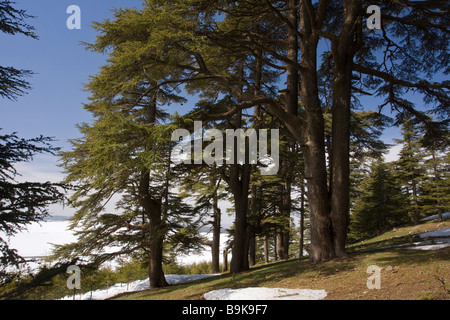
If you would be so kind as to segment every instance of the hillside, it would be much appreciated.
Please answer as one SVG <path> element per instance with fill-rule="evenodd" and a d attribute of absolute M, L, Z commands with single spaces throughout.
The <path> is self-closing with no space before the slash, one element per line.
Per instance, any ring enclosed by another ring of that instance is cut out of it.
<path fill-rule="evenodd" d="M 450 299 L 450 247 L 432 251 L 428 250 L 413 250 L 405 249 L 406 244 L 411 244 L 418 241 L 417 235 L 426 232 L 450 228 L 450 221 L 445 222 L 427 222 L 419 225 L 400 228 L 387 232 L 379 236 L 353 245 L 348 248 L 349 253 L 348 257 L 313 265 L 309 263 L 307 258 L 297 259 L 257 266 L 246 272 L 234 275 L 226 274 L 219 276 L 183 284 L 171 286 L 167 288 L 137 292 L 116 297 L 116 299 L 131 300 L 197 300 L 204 299 L 204 294 L 210 291 L 226 288 L 265 287 L 269 288 L 308 289 L 325 290 L 328 294 L 326 299 L 336 300 L 409 299 Z M 366 283 L 370 274 L 366 273 L 367 268 L 372 265 L 376 265 L 381 268 L 381 289 L 368 289 Z M 433 242 L 433 238 L 423 239 L 429 243 Z"/>

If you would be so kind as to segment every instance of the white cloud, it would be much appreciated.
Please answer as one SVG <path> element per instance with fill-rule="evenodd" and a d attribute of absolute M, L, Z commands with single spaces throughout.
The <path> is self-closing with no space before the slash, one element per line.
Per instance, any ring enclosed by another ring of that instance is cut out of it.
<path fill-rule="evenodd" d="M 50 155 L 36 155 L 32 161 L 28 162 L 22 162 L 14 164 L 14 167 L 20 175 L 16 176 L 16 180 L 19 182 L 40 182 L 42 183 L 50 181 L 50 182 L 55 183 L 61 182 L 64 178 L 63 169 L 57 166 L 57 157 Z"/>

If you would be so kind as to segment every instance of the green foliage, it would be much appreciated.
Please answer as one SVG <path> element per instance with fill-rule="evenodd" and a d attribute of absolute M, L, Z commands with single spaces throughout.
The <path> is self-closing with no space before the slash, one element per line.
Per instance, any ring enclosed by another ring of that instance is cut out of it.
<path fill-rule="evenodd" d="M 152 17 L 146 10 L 142 12 L 130 9 L 115 11 L 115 20 L 96 24 L 95 28 L 101 33 L 95 43 L 86 45 L 94 52 L 109 52 L 109 64 L 105 65 L 86 87 L 91 92 L 90 103 L 84 106 L 95 118 L 94 123 L 80 125 L 81 138 L 72 140 L 73 150 L 60 154 L 67 174 L 66 181 L 78 185 L 70 203 L 78 209 L 70 224 L 79 239 L 76 243 L 58 248 L 55 258 L 79 256 L 104 261 L 122 255 L 133 255 L 142 259 L 149 258 L 150 246 L 160 240 L 165 243 L 164 249 L 182 252 L 198 248 L 200 239 L 191 206 L 184 202 L 175 189 L 179 178 L 175 173 L 170 162 L 173 143 L 170 138 L 172 133 L 177 127 L 167 116 L 161 106 L 185 100 L 177 95 L 177 85 L 164 82 L 165 77 L 169 77 L 170 64 L 164 66 L 153 61 L 155 54 L 171 38 L 157 34 L 156 29 L 163 20 L 165 25 L 185 19 L 164 19 L 164 9 Z M 103 210 L 113 197 L 116 205 L 113 213 Z M 119 248 L 114 253 L 104 253 L 106 246 Z"/>
<path fill-rule="evenodd" d="M 23 139 L 14 134 L 9 135 L 0 135 L 0 232 L 8 237 L 12 236 L 19 232 L 26 230 L 26 227 L 32 223 L 42 221 L 48 214 L 47 205 L 62 202 L 64 195 L 61 189 L 62 185 L 48 182 L 44 183 L 30 182 L 17 182 L 16 177 L 20 175 L 14 167 L 16 163 L 31 161 L 36 154 L 45 153 L 53 154 L 58 149 L 51 146 L 50 143 L 54 139 L 47 137 L 40 137 L 32 139 Z M 8 242 L 2 236 L 0 239 L 0 285 L 4 284 L 12 280 L 8 274 L 7 267 L 17 267 L 25 261 L 18 255 L 16 250 L 9 248 Z"/>
<path fill-rule="evenodd" d="M 0 31 L 10 35 L 21 34 L 36 39 L 38 38 L 34 32 L 34 27 L 26 23 L 24 19 L 35 18 L 28 14 L 23 10 L 17 9 L 12 6 L 13 2 L 6 0 L 2 0 L 0 3 Z M 29 70 L 19 70 L 12 67 L 6 67 L 0 66 L 0 97 L 7 98 L 11 100 L 16 100 L 18 96 L 22 95 L 31 88 L 30 84 L 25 79 L 34 73 Z M 7 50 L 7 48 L 2 48 L 2 50 Z"/>
<path fill-rule="evenodd" d="M 11 35 L 20 34 L 33 38 L 37 38 L 33 31 L 35 30 L 34 27 L 26 23 L 24 20 L 28 18 L 35 18 L 25 12 L 27 11 L 14 8 L 12 5 L 14 2 L 7 0 L 2 0 L 0 3 L 0 31 L 4 32 Z"/>
<path fill-rule="evenodd" d="M 408 222 L 407 200 L 401 191 L 399 182 L 395 175 L 391 165 L 382 162 L 379 160 L 372 163 L 369 176 L 361 182 L 361 197 L 356 200 L 351 217 L 350 229 L 351 231 L 351 238 L 365 238 L 376 235 L 391 228 L 399 226 Z"/>
<path fill-rule="evenodd" d="M 428 215 L 442 213 L 449 209 L 450 204 L 448 194 L 448 168 L 449 164 L 448 151 L 448 143 L 441 144 L 437 142 L 431 144 L 427 141 L 426 134 L 411 119 L 407 119 L 402 126 L 402 139 L 396 139 L 397 142 L 402 144 L 402 148 L 400 152 L 400 158 L 396 163 L 396 170 L 398 175 L 401 180 L 404 194 L 408 197 L 408 209 L 411 214 L 411 222 L 418 223 L 419 219 Z M 447 138 L 443 135 L 442 139 Z"/>
<path fill-rule="evenodd" d="M 174 262 L 167 264 L 164 265 L 164 270 L 165 274 L 178 274 L 182 275 L 203 274 L 211 274 L 212 272 L 212 263 L 210 262 L 203 261 L 197 263 L 195 262 L 191 264 L 187 265 L 181 265 Z"/>
<path fill-rule="evenodd" d="M 448 150 L 446 153 L 430 150 L 431 156 L 428 160 L 425 160 L 425 167 L 427 171 L 427 174 L 421 184 L 422 188 L 421 203 L 421 211 L 427 215 L 441 214 L 450 211 L 450 153 Z"/>

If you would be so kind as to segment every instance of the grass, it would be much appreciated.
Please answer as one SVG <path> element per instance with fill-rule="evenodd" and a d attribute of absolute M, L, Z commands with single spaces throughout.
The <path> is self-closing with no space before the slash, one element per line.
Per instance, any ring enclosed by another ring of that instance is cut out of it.
<path fill-rule="evenodd" d="M 224 274 L 220 276 L 163 288 L 122 295 L 114 298 L 125 300 L 201 300 L 206 292 L 223 288 L 264 287 L 317 289 L 324 289 L 329 293 L 326 299 L 337 300 L 362 300 L 381 299 L 386 300 L 393 299 L 397 300 L 450 299 L 450 247 L 435 251 L 406 250 L 401 248 L 395 248 L 380 250 L 374 248 L 397 244 L 411 242 L 414 234 L 450 227 L 450 222 L 430 222 L 420 225 L 401 228 L 387 232 L 377 237 L 351 246 L 348 257 L 313 265 L 308 262 L 307 258 L 276 262 L 251 268 L 249 271 L 234 275 Z M 368 289 L 366 283 L 369 276 L 366 272 L 369 265 L 376 265 L 381 267 L 381 289 Z"/>

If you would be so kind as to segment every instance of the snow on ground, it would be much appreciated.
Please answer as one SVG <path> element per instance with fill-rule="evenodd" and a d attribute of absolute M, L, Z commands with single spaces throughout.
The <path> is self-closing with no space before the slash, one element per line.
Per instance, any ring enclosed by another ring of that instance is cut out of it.
<path fill-rule="evenodd" d="M 412 243 L 408 243 L 396 245 L 381 247 L 377 248 L 377 250 L 384 249 L 395 248 L 399 248 L 401 247 L 405 249 L 412 250 L 427 250 L 432 251 L 441 249 L 450 246 L 450 228 L 445 228 L 447 229 L 442 229 L 423 233 L 416 235 L 420 238 L 425 240 Z"/>
<path fill-rule="evenodd" d="M 427 240 L 413 243 L 413 246 L 406 247 L 406 249 L 413 250 L 423 250 L 432 251 L 441 249 L 450 246 L 450 228 L 445 229 L 437 230 L 419 234 L 418 236 L 423 239 Z"/>
<path fill-rule="evenodd" d="M 448 229 L 443 229 L 427 232 L 419 234 L 420 239 L 421 238 L 436 237 L 450 237 L 450 228 L 446 228 Z"/>
<path fill-rule="evenodd" d="M 149 279 L 145 280 L 139 280 L 129 283 L 119 283 L 112 286 L 107 289 L 101 289 L 86 293 L 82 294 L 76 294 L 74 299 L 73 295 L 64 297 L 60 300 L 104 300 L 124 293 L 136 292 L 150 289 L 150 284 Z M 211 275 L 165 275 L 166 280 L 169 284 L 174 285 L 197 280 L 210 277 L 217 276 L 213 274 Z"/>
<path fill-rule="evenodd" d="M 231 289 L 221 289 L 208 292 L 203 296 L 207 300 L 322 300 L 327 296 L 327 292 L 324 290 L 300 289 L 267 288 L 263 287 L 249 287 L 251 288 Z"/>
<path fill-rule="evenodd" d="M 437 250 L 450 246 L 450 239 L 444 239 L 441 241 L 435 241 L 435 243 L 433 244 L 424 245 L 425 242 L 423 242 L 419 245 L 414 244 L 414 246 L 407 247 L 404 249 L 412 250 L 416 250 L 433 251 Z"/>
<path fill-rule="evenodd" d="M 25 257 L 35 257 L 46 256 L 50 254 L 52 249 L 52 244 L 64 244 L 76 241 L 76 238 L 68 228 L 69 221 L 46 221 L 39 224 L 35 223 L 28 227 L 28 231 L 20 233 L 15 236 L 10 238 L 10 244 L 12 248 L 16 248 L 19 254 Z M 286 299 L 299 300 L 324 299 L 327 294 L 324 290 L 267 288 L 245 288 L 243 289 L 223 289 L 210 292 L 205 295 L 205 299 L 238 300 L 242 299 L 249 300 L 275 300 Z M 396 247 L 402 247 L 406 249 L 423 250 L 437 250 L 445 247 L 450 246 L 450 228 L 423 233 L 418 235 L 421 240 L 410 244 L 406 244 L 381 248 L 382 249 Z M 84 300 L 89 299 L 106 299 L 124 293 L 145 290 L 149 288 L 149 279 L 141 281 L 137 281 L 127 284 L 117 284 L 105 290 L 99 290 L 92 292 L 92 298 L 90 292 L 82 295 L 77 295 L 76 300 L 80 299 Z M 180 256 L 178 262 L 182 264 L 189 264 L 195 262 L 206 261 L 210 261 L 211 257 L 210 249 L 206 246 L 206 250 L 201 254 L 197 255 Z M 166 278 L 170 284 L 177 284 L 212 276 L 214 275 L 167 275 Z M 221 236 L 221 247 L 225 246 L 226 237 L 223 233 Z M 422 220 L 425 221 L 434 219 L 438 216 L 432 216 Z M 444 218 L 450 218 L 450 213 L 443 213 Z M 70 296 L 65 298 L 71 300 L 74 296 Z"/>
<path fill-rule="evenodd" d="M 430 221 L 436 219 L 438 219 L 438 215 L 436 214 L 422 219 L 420 221 L 424 222 L 425 221 Z M 447 213 L 442 213 L 442 218 L 445 219 L 446 219 L 450 218 L 450 212 L 445 212 Z"/>

